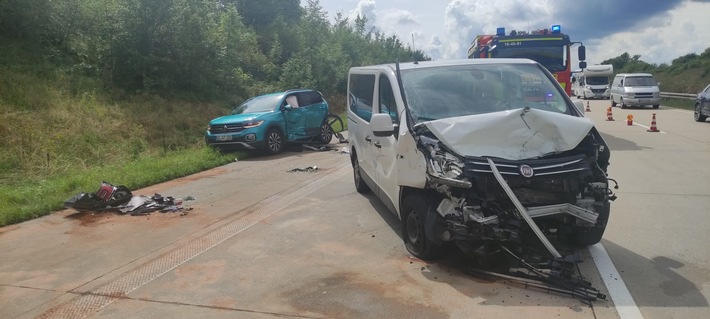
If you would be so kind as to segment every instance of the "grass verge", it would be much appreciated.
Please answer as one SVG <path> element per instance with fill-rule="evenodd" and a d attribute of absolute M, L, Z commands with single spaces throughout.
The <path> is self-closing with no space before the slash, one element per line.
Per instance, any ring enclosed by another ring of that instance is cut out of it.
<path fill-rule="evenodd" d="M 45 179 L 27 180 L 0 188 L 0 219 L 0 227 L 39 217 L 61 209 L 65 200 L 81 192 L 94 192 L 99 188 L 101 181 L 106 181 L 116 185 L 124 185 L 132 190 L 177 178 L 229 163 L 236 157 L 243 157 L 242 153 L 221 154 L 209 148 L 204 148 L 175 151 L 162 155 L 145 156 L 130 162 L 80 170 L 52 176 Z"/>

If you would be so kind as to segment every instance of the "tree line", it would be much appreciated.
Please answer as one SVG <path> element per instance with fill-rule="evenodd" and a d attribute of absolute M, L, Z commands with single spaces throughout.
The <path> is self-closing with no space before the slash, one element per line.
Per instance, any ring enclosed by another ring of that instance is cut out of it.
<path fill-rule="evenodd" d="M 366 17 L 357 17 L 353 22 L 339 13 L 332 22 L 317 0 L 307 0 L 303 6 L 298 0 L 8 0 L 0 2 L 0 38 L 31 43 L 44 61 L 69 73 L 99 78 L 106 87 L 137 93 L 153 93 L 181 97 L 235 102 L 259 93 L 298 87 L 311 87 L 326 93 L 345 93 L 347 71 L 351 66 L 428 59 L 421 51 L 411 49 L 397 38 L 366 27 Z"/>

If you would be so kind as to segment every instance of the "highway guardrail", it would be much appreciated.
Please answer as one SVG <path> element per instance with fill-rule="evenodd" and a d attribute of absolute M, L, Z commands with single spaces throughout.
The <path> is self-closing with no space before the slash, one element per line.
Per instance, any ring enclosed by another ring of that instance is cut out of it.
<path fill-rule="evenodd" d="M 665 92 L 661 92 L 660 95 L 664 98 L 672 98 L 687 99 L 694 100 L 697 96 L 697 94 L 687 93 L 679 93 Z"/>

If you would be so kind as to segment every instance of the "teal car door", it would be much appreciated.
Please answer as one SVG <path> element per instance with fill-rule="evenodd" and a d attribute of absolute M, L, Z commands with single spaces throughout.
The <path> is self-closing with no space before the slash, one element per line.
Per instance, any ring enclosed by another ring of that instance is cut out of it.
<path fill-rule="evenodd" d="M 315 91 L 299 92 L 299 101 L 303 103 L 303 108 L 306 109 L 305 113 L 306 119 L 306 126 L 305 130 L 308 137 L 312 137 L 317 136 L 320 132 L 320 128 L 328 113 L 328 105 L 322 97 L 321 94 Z"/>
<path fill-rule="evenodd" d="M 307 137 L 306 126 L 307 128 L 308 109 L 301 106 L 301 102 L 296 93 L 288 95 L 285 99 L 283 111 L 285 122 L 285 134 L 290 141 L 303 139 Z"/>

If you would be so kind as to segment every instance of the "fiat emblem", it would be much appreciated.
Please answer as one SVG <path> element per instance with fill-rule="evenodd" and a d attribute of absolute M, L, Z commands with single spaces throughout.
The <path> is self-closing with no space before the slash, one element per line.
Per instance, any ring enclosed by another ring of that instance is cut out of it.
<path fill-rule="evenodd" d="M 532 167 L 526 164 L 524 164 L 519 167 L 519 170 L 521 174 L 521 175 L 527 178 L 529 178 L 533 176 L 534 175 L 534 171 Z"/>

